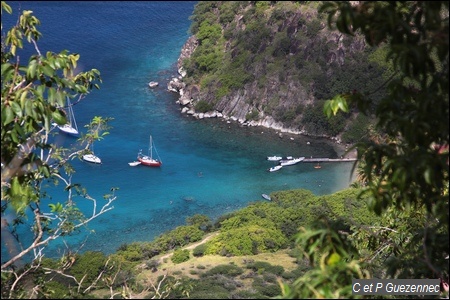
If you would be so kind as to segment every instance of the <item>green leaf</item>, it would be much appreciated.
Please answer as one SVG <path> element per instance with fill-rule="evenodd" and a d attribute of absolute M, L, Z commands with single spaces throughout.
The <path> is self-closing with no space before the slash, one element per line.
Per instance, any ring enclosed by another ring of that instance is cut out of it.
<path fill-rule="evenodd" d="M 67 119 L 65 117 L 61 112 L 60 110 L 55 110 L 52 114 L 53 119 L 54 119 L 57 124 L 62 125 L 67 123 Z"/>
<path fill-rule="evenodd" d="M 2 108 L 2 114 L 4 114 L 4 118 L 2 115 L 2 119 L 4 120 L 3 125 L 7 125 L 8 124 L 14 120 L 14 115 L 12 110 L 10 106 L 6 106 L 3 110 Z"/>
<path fill-rule="evenodd" d="M 11 107 L 13 111 L 18 117 L 22 117 L 22 110 L 20 106 L 17 102 L 9 102 L 11 103 Z"/>
<path fill-rule="evenodd" d="M 323 110 L 325 114 L 328 117 L 326 118 L 331 118 L 333 114 L 333 111 L 331 105 L 331 100 L 327 100 L 324 104 L 324 106 Z"/>
<path fill-rule="evenodd" d="M 334 265 L 340 261 L 341 257 L 338 253 L 332 253 L 330 257 L 329 257 L 327 261 L 327 265 L 331 265 L 330 266 Z"/>
<path fill-rule="evenodd" d="M 426 168 L 423 175 L 424 175 L 424 180 L 425 178 L 426 183 L 431 184 L 433 183 L 433 172 L 432 168 L 428 167 L 429 168 Z"/>
<path fill-rule="evenodd" d="M 54 70 L 51 66 L 47 65 L 44 65 L 42 69 L 44 74 L 49 77 L 53 77 L 54 75 Z"/>
<path fill-rule="evenodd" d="M 25 105 L 25 113 L 27 116 L 31 116 L 33 112 L 33 103 L 31 99 L 29 99 L 24 103 Z"/>
<path fill-rule="evenodd" d="M 7 13 L 12 14 L 12 10 L 10 6 L 3 1 L 1 1 L 2 10 L 3 8 Z"/>
<path fill-rule="evenodd" d="M 338 105 L 339 109 L 340 109 L 345 112 L 348 112 L 348 106 L 347 102 L 345 98 L 341 97 L 338 102 Z"/>
<path fill-rule="evenodd" d="M 59 203 L 54 204 L 50 204 L 48 205 L 52 213 L 60 213 L 63 209 L 63 208 L 62 204 L 58 202 Z"/>
<path fill-rule="evenodd" d="M 18 213 L 23 212 L 26 208 L 28 203 L 27 202 L 27 188 L 22 187 L 17 177 L 14 177 L 11 181 L 11 197 L 12 199 L 11 204 L 17 214 Z"/>
<path fill-rule="evenodd" d="M 37 65 L 37 61 L 35 60 L 31 60 L 29 64 L 29 66 L 27 70 L 27 76 L 28 80 L 33 80 L 35 78 Z"/>

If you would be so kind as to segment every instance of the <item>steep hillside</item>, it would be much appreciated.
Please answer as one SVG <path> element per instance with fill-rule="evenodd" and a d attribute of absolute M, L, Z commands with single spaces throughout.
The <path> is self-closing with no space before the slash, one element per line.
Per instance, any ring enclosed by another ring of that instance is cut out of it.
<path fill-rule="evenodd" d="M 370 93 L 383 83 L 383 71 L 378 62 L 378 56 L 366 49 L 364 39 L 360 37 L 349 37 L 328 29 L 325 18 L 317 12 L 320 2 L 304 3 L 293 2 L 261 1 L 227 2 L 217 1 L 203 2 L 197 4 L 193 13 L 191 30 L 193 35 L 183 48 L 178 64 L 183 80 L 172 84 L 171 89 L 181 92 L 180 103 L 186 107 L 183 111 L 201 117 L 225 116 L 249 125 L 260 125 L 290 132 L 323 136 L 339 136 L 346 130 L 349 134 L 343 137 L 345 141 L 352 142 L 362 136 L 369 123 L 369 119 L 364 118 L 356 120 L 357 125 L 349 125 L 352 114 L 327 120 L 322 111 L 324 101 L 339 93 L 351 92 L 355 90 Z M 379 98 L 380 92 L 372 93 L 372 97 Z"/>

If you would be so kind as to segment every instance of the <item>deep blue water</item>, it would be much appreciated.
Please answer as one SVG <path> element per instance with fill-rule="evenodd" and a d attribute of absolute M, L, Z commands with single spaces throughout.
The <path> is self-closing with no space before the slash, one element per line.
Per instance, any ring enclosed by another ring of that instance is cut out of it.
<path fill-rule="evenodd" d="M 100 166 L 78 161 L 72 162 L 77 170 L 73 182 L 83 183 L 90 195 L 102 203 L 102 196 L 110 192 L 111 187 L 119 187 L 113 210 L 89 223 L 89 229 L 96 230 L 89 237 L 83 250 L 98 250 L 108 253 L 114 252 L 121 244 L 136 241 L 149 241 L 163 232 L 185 223 L 186 217 L 196 214 L 205 214 L 214 219 L 223 214 L 241 208 L 254 201 L 264 201 L 260 194 L 279 190 L 305 188 L 318 195 L 328 194 L 348 187 L 352 163 L 323 164 L 321 169 L 314 169 L 312 164 L 302 164 L 286 167 L 272 174 L 266 170 L 275 164 L 266 160 L 268 155 L 331 157 L 337 156 L 333 146 L 325 140 L 296 136 L 292 141 L 286 133 L 281 139 L 274 131 L 263 128 L 242 128 L 219 119 L 197 120 L 181 114 L 179 105 L 175 103 L 177 95 L 166 90 L 167 81 L 176 74 L 175 65 L 182 46 L 189 36 L 190 16 L 196 2 L 11 2 L 14 12 L 13 17 L 3 15 L 3 29 L 16 20 L 18 4 L 24 9 L 32 9 L 42 24 L 40 28 L 43 36 L 38 45 L 43 53 L 49 50 L 56 52 L 66 49 L 81 56 L 79 64 L 84 71 L 93 68 L 100 70 L 103 81 L 100 90 L 96 90 L 73 108 L 80 130 L 94 116 L 112 117 L 110 135 L 95 145 L 95 152 L 104 162 Z M 127 162 L 135 160 L 139 149 L 147 150 L 151 133 L 163 163 L 162 168 L 130 167 Z M 59 135 L 56 141 L 67 146 L 75 142 L 75 138 Z M 60 189 L 52 191 L 53 202 L 65 200 L 65 194 Z M 90 212 L 92 202 L 76 198 L 83 211 Z M 69 245 L 76 244 L 84 238 L 77 236 L 65 239 Z M 154 91 L 148 88 L 148 81 L 157 81 L 161 84 Z"/>

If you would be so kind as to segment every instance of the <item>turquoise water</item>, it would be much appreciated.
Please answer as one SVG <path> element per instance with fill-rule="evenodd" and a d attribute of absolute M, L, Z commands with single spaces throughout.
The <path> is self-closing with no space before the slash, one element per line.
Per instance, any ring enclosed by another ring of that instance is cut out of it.
<path fill-rule="evenodd" d="M 300 164 L 283 168 L 277 172 L 266 172 L 275 163 L 265 160 L 270 155 L 293 156 L 338 157 L 333 147 L 325 140 L 296 136 L 292 141 L 286 133 L 281 139 L 274 131 L 260 127 L 249 128 L 227 123 L 221 119 L 197 120 L 181 114 L 179 105 L 175 103 L 177 95 L 166 90 L 167 82 L 176 74 L 175 65 L 182 46 L 189 36 L 190 16 L 196 2 L 14 2 L 13 9 L 20 3 L 23 9 L 32 9 L 42 23 L 41 52 L 67 50 L 81 54 L 80 67 L 84 70 L 94 68 L 100 70 L 103 80 L 100 90 L 94 91 L 82 102 L 73 107 L 80 131 L 93 116 L 112 117 L 110 135 L 95 145 L 95 153 L 102 159 L 103 165 L 94 165 L 79 161 L 72 162 L 77 171 L 72 181 L 84 184 L 92 197 L 103 203 L 102 196 L 110 192 L 111 187 L 119 187 L 113 210 L 89 223 L 89 229 L 96 230 L 88 238 L 83 250 L 98 250 L 108 253 L 114 252 L 121 244 L 136 241 L 149 241 L 163 232 L 185 223 L 186 217 L 196 214 L 204 214 L 214 219 L 223 214 L 241 208 L 254 201 L 265 201 L 260 194 L 279 190 L 305 188 L 318 195 L 328 194 L 349 186 L 352 163 L 323 164 L 321 169 L 314 169 L 312 164 Z M 134 161 L 139 150 L 147 151 L 150 133 L 164 165 L 160 168 L 151 168 L 143 166 L 129 167 L 128 162 Z M 67 146 L 75 142 L 75 138 L 59 135 L 56 142 Z M 59 190 L 52 190 L 52 202 L 64 201 L 66 195 Z M 91 211 L 91 202 L 77 198 L 80 207 L 87 213 Z M 68 245 L 75 245 L 86 238 L 81 235 L 65 239 Z M 148 89 L 148 81 L 157 81 L 161 84 L 155 89 Z M 50 245 L 50 251 L 55 251 L 62 243 Z M 3 24 L 6 29 L 8 22 L 4 17 Z"/>

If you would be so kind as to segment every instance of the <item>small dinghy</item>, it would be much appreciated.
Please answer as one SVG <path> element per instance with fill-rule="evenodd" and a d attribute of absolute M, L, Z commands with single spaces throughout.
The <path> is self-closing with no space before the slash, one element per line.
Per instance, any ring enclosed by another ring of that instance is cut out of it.
<path fill-rule="evenodd" d="M 270 196 L 266 194 L 262 194 L 262 197 L 265 199 L 270 201 L 271 199 L 271 197 Z"/>

